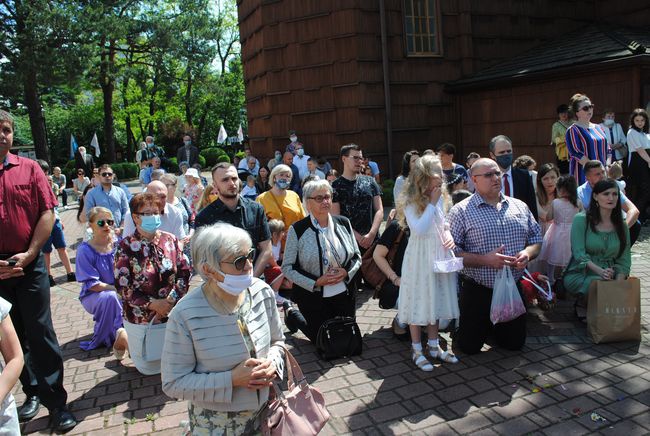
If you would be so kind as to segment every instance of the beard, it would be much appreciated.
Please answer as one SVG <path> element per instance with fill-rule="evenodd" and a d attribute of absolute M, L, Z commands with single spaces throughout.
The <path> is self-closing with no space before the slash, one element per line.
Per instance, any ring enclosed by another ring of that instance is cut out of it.
<path fill-rule="evenodd" d="M 223 198 L 232 199 L 236 198 L 238 194 L 238 190 L 236 189 L 232 190 L 234 191 L 217 189 L 217 193 L 220 198 Z"/>

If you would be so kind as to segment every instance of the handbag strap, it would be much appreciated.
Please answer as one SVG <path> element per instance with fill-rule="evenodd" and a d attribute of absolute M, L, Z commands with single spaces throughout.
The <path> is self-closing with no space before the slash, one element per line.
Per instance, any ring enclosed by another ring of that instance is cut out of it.
<path fill-rule="evenodd" d="M 285 345 L 287 344 L 283 344 L 279 346 L 283 348 L 285 356 L 285 365 L 287 368 L 287 385 L 289 390 L 293 390 L 295 386 L 300 384 L 306 381 L 306 377 L 305 377 L 299 364 L 295 358 Z M 278 389 L 276 387 L 276 394 Z"/>
<path fill-rule="evenodd" d="M 526 269 L 524 269 L 524 275 L 521 279 L 530 283 L 541 292 L 544 297 L 545 297 L 547 301 L 551 301 L 552 299 L 552 291 L 550 287 L 550 283 L 547 281 L 548 292 L 540 286 L 538 284 L 535 280 L 530 272 Z"/>
<path fill-rule="evenodd" d="M 286 222 L 282 208 L 280 204 L 275 196 L 272 191 L 268 191 L 269 194 L 274 201 L 280 213 L 283 222 Z"/>

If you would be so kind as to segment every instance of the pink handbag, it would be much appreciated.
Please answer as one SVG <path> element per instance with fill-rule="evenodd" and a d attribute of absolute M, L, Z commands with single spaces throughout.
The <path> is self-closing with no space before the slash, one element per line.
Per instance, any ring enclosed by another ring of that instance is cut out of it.
<path fill-rule="evenodd" d="M 287 372 L 288 393 L 284 394 L 275 383 L 270 391 L 269 402 L 262 415 L 261 429 L 264 436 L 300 436 L 317 435 L 322 429 L 330 417 L 325 405 L 325 401 L 321 392 L 308 384 L 298 363 L 289 351 L 284 347 Z"/>

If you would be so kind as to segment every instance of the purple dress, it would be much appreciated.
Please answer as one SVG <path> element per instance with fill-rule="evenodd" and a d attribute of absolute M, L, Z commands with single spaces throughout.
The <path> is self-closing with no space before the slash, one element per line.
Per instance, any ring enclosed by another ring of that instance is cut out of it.
<path fill-rule="evenodd" d="M 118 295 L 115 290 L 105 290 L 98 293 L 89 289 L 101 282 L 112 285 L 114 284 L 114 260 L 115 250 L 108 253 L 101 253 L 97 251 L 87 242 L 83 242 L 77 250 L 76 265 L 76 278 L 82 285 L 80 300 L 85 310 L 92 315 L 95 323 L 93 336 L 91 341 L 82 341 L 79 346 L 84 350 L 92 350 L 102 346 L 112 347 L 117 329 L 122 327 L 122 305 Z"/>

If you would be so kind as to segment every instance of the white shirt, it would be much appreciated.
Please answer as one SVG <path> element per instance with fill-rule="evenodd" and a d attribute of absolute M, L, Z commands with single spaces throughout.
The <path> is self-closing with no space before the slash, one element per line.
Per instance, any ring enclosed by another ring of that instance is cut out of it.
<path fill-rule="evenodd" d="M 632 153 L 640 149 L 650 149 L 650 134 L 644 132 L 640 132 L 634 129 L 629 129 L 627 135 L 627 143 L 629 148 L 628 159 L 628 165 L 631 163 Z"/>
<path fill-rule="evenodd" d="M 298 168 L 300 180 L 304 179 L 309 173 L 308 167 L 307 166 L 307 162 L 310 157 L 310 156 L 305 154 L 301 157 L 297 155 L 293 157 L 293 164 Z"/>
<path fill-rule="evenodd" d="M 164 213 L 161 217 L 161 225 L 160 230 L 173 234 L 179 240 L 186 236 L 183 226 L 183 220 L 181 212 L 175 206 L 169 207 L 169 203 L 165 203 Z M 131 215 L 130 211 L 125 214 L 124 223 L 123 238 L 134 234 L 136 228 Z"/>
<path fill-rule="evenodd" d="M 509 185 L 509 189 L 510 197 L 514 197 L 514 187 L 512 177 L 512 166 L 510 166 L 507 171 L 502 172 L 501 177 L 502 184 L 501 193 L 505 194 L 505 188 L 504 184 L 505 180 L 504 176 L 507 175 L 507 177 Z"/>

